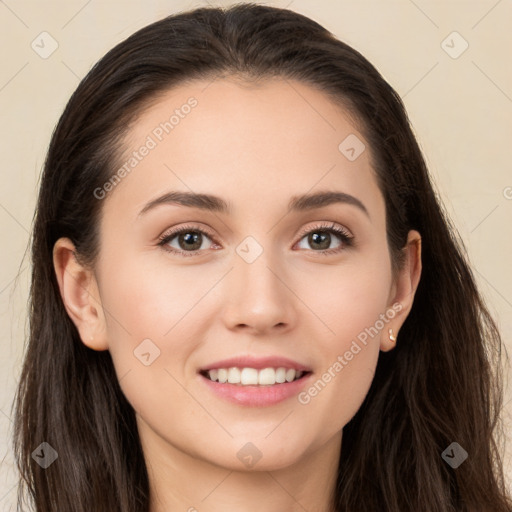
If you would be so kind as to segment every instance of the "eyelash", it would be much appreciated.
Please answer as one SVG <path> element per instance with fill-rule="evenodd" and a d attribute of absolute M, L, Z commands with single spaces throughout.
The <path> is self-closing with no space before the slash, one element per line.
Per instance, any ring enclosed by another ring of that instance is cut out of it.
<path fill-rule="evenodd" d="M 340 252 L 345 248 L 354 246 L 353 237 L 346 229 L 338 227 L 335 223 L 321 223 L 302 232 L 298 241 L 300 242 L 306 235 L 317 232 L 321 233 L 330 232 L 335 234 L 341 239 L 342 245 L 334 249 L 326 249 L 313 252 L 326 256 Z M 186 257 L 197 255 L 200 250 L 188 251 L 177 250 L 166 245 L 175 237 L 183 233 L 200 233 L 206 236 L 215 242 L 214 236 L 206 230 L 193 225 L 191 226 L 185 226 L 170 232 L 165 232 L 159 237 L 158 246 L 161 246 L 166 251 Z"/>

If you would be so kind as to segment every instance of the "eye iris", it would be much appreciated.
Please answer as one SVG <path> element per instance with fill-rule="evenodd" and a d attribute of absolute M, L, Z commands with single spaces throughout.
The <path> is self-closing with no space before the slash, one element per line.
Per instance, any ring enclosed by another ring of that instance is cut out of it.
<path fill-rule="evenodd" d="M 322 250 L 324 249 L 328 249 L 330 244 L 330 234 L 325 232 L 316 232 L 309 235 L 309 241 L 312 245 L 320 243 L 321 247 L 317 247 Z"/>
<path fill-rule="evenodd" d="M 197 250 L 201 247 L 201 234 L 199 233 L 187 232 L 179 235 L 178 240 L 181 247 L 186 249 Z M 184 245 L 181 243 L 184 242 Z M 198 242 L 199 239 L 199 244 Z"/>

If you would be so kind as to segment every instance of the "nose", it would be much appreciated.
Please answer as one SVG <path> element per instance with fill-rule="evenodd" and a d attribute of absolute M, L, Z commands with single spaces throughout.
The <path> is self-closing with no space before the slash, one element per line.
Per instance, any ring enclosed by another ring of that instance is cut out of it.
<path fill-rule="evenodd" d="M 266 335 L 279 331 L 281 333 L 293 328 L 297 320 L 297 307 L 300 301 L 293 292 L 291 284 L 287 278 L 287 273 L 276 261 L 270 257 L 270 251 L 265 251 L 254 261 L 250 263 L 236 255 L 234 267 L 227 277 L 225 282 L 227 299 L 223 312 L 223 319 L 227 328 L 231 330 L 243 330 L 248 333 Z"/>

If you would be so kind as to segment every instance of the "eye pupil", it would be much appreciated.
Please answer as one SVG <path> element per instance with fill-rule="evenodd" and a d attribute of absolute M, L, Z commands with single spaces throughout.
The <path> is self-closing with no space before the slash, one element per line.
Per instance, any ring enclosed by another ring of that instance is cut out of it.
<path fill-rule="evenodd" d="M 328 249 L 330 244 L 330 234 L 325 232 L 316 232 L 309 235 L 310 243 L 320 244 L 320 249 Z"/>

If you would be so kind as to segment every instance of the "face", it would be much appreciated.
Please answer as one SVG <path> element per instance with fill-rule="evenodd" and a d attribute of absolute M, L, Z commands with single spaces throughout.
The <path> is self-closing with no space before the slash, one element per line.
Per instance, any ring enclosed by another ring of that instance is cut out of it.
<path fill-rule="evenodd" d="M 220 78 L 212 83 L 198 81 L 169 90 L 141 114 L 127 134 L 116 180 L 94 194 L 103 202 L 100 229 L 100 253 L 94 273 L 101 310 L 92 342 L 81 326 L 83 342 L 96 349 L 101 338 L 111 354 L 122 390 L 134 408 L 143 445 L 199 459 L 222 467 L 241 470 L 256 459 L 258 469 L 277 469 L 297 463 L 339 438 L 344 426 L 358 410 L 371 384 L 380 350 L 390 349 L 388 328 L 396 334 L 404 318 L 402 277 L 393 276 L 386 234 L 385 205 L 371 165 L 369 145 L 345 112 L 320 92 L 298 82 L 275 80 L 251 86 Z"/>

